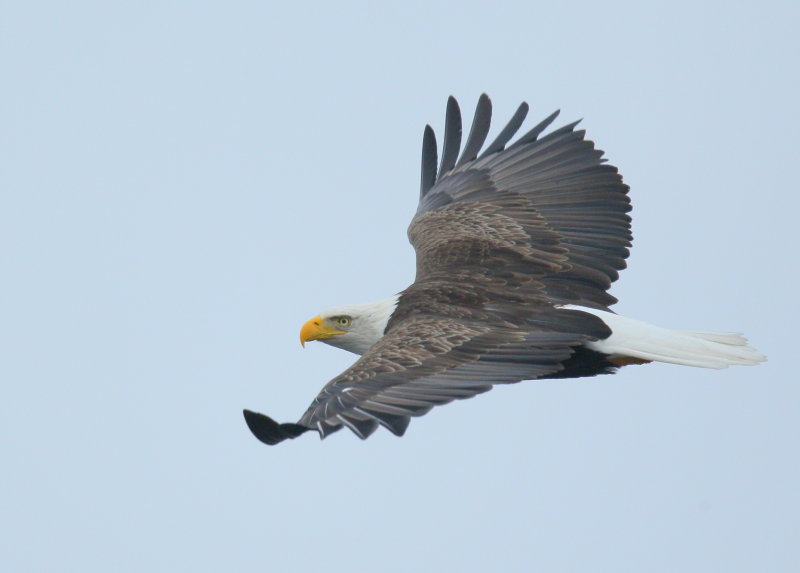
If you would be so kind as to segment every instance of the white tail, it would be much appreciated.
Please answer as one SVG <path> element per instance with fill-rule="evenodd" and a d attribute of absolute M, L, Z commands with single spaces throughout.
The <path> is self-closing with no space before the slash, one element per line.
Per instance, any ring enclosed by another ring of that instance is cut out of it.
<path fill-rule="evenodd" d="M 631 357 L 646 360 L 709 368 L 721 369 L 733 365 L 754 365 L 766 360 L 766 357 L 747 345 L 747 341 L 740 333 L 713 333 L 670 330 L 608 312 L 567 304 L 564 308 L 588 312 L 602 319 L 612 331 L 612 335 L 604 340 L 587 343 L 587 348 L 616 357 Z"/>

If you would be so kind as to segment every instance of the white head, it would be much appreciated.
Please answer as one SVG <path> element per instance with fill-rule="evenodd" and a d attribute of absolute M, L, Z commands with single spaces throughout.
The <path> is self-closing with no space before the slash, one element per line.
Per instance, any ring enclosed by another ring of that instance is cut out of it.
<path fill-rule="evenodd" d="M 396 308 L 399 296 L 395 295 L 387 299 L 370 303 L 333 307 L 325 310 L 315 317 L 307 321 L 301 329 L 300 336 L 301 344 L 314 340 L 319 340 L 325 343 L 360 355 L 364 353 L 382 337 L 390 316 Z"/>

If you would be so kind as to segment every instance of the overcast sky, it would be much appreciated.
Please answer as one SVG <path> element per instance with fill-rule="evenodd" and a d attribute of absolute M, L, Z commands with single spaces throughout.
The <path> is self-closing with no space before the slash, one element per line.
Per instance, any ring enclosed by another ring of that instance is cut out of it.
<path fill-rule="evenodd" d="M 19 572 L 263 571 L 792 572 L 800 559 L 798 313 L 798 17 L 796 2 L 535 3 L 341 2 L 272 7 L 273 2 L 3 2 L 0 8 L 0 250 L 0 349 L 0 570 Z M 523 99 L 532 106 L 529 125 L 560 107 L 559 125 L 577 119 L 631 185 L 635 241 L 628 268 L 613 288 L 619 313 L 673 328 L 744 332 L 770 362 L 718 371 L 659 364 L 627 368 L 614 377 L 520 383 L 433 411 L 412 423 L 402 440 L 381 429 L 365 443 L 345 430 L 323 441 L 311 434 L 270 449 L 254 439 L 243 422 L 241 408 L 257 409 L 282 421 L 296 421 L 324 383 L 352 363 L 353 355 L 320 344 L 298 345 L 300 324 L 327 306 L 382 299 L 413 281 L 414 255 L 404 233 L 417 204 L 421 137 L 426 122 L 441 132 L 447 95 L 456 95 L 468 115 L 483 90 L 494 99 L 495 133 Z"/>

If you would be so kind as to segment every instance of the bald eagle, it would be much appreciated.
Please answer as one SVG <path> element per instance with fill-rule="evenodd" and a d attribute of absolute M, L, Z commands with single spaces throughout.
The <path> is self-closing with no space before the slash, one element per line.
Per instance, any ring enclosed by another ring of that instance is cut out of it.
<path fill-rule="evenodd" d="M 279 423 L 262 414 L 244 410 L 245 423 L 260 441 L 272 445 L 314 429 L 323 438 L 345 426 L 364 440 L 381 425 L 400 437 L 406 431 L 411 417 L 423 415 L 434 407 L 491 390 L 493 385 L 537 379 L 581 377 L 612 373 L 622 366 L 654 361 L 709 368 L 756 364 L 764 360 L 741 335 L 669 330 L 617 315 L 608 308 L 617 300 L 606 291 L 624 267 L 631 243 L 628 189 L 617 170 L 573 122 L 541 136 L 558 115 L 556 111 L 509 145 L 528 113 L 524 102 L 494 140 L 483 149 L 490 125 L 491 101 L 484 93 L 479 99 L 467 142 L 461 150 L 462 125 L 460 109 L 454 97 L 448 99 L 441 162 L 437 158 L 437 143 L 431 126 L 424 128 L 419 205 L 407 233 L 416 253 L 416 282 L 397 295 L 372 303 L 329 308 L 301 326 L 301 343 L 316 340 L 362 355 L 352 366 L 326 384 L 297 423 Z"/>

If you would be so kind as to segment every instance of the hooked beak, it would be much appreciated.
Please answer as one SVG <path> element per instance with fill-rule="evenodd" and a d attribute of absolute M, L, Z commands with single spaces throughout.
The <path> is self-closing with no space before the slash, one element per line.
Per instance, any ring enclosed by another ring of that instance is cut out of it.
<path fill-rule="evenodd" d="M 305 323 L 302 327 L 300 333 L 300 338 L 301 344 L 304 348 L 306 342 L 316 340 L 322 340 L 330 338 L 336 335 L 344 334 L 346 331 L 339 330 L 328 325 L 327 321 L 320 316 L 316 316 Z"/>

